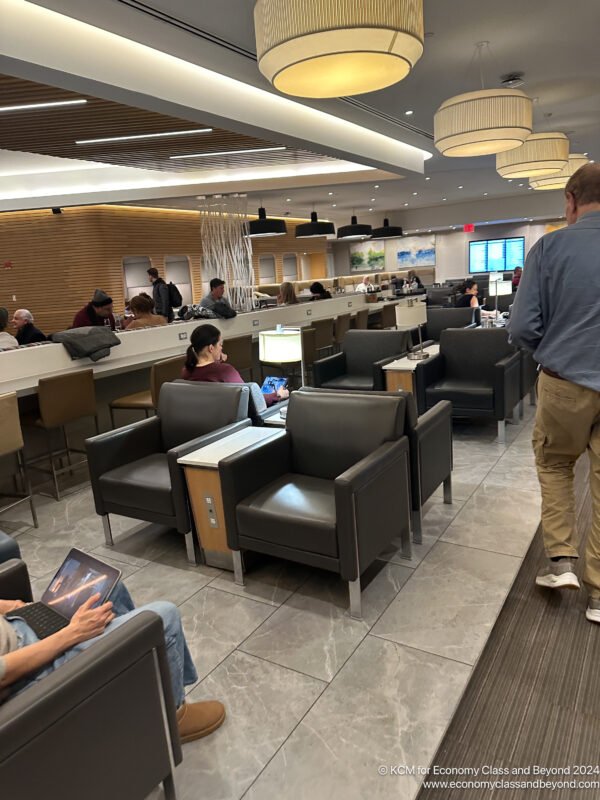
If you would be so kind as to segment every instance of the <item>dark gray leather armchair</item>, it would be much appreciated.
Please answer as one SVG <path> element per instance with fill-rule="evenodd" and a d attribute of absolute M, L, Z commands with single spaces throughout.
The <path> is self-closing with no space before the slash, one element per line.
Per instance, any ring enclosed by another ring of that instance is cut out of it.
<path fill-rule="evenodd" d="M 505 419 L 512 414 L 520 399 L 521 371 L 521 356 L 509 342 L 507 331 L 503 329 L 448 329 L 441 332 L 440 354 L 418 364 L 415 373 L 418 411 L 423 414 L 441 400 L 447 400 L 452 403 L 453 417 L 480 417 L 494 419 L 498 424 L 498 442 L 505 442 Z"/>
<path fill-rule="evenodd" d="M 187 386 L 176 383 L 168 383 L 161 386 L 157 416 L 87 439 L 86 446 L 91 482 L 97 513 L 102 516 L 106 543 L 112 547 L 113 541 L 108 514 L 112 513 L 173 527 L 185 535 L 188 558 L 192 563 L 198 563 L 199 553 L 193 532 L 184 472 L 177 462 L 182 456 L 250 425 L 248 414 L 249 388 L 245 385 L 234 385 L 226 395 L 219 391 L 221 384 L 204 384 L 202 393 L 190 392 Z"/>
<path fill-rule="evenodd" d="M 412 528 L 413 542 L 422 543 L 422 507 L 438 487 L 443 483 L 444 503 L 452 504 L 453 441 L 452 436 L 452 404 L 443 400 L 419 417 L 412 393 L 400 391 L 396 393 L 403 397 L 406 403 L 405 426 L 404 433 L 409 438 L 410 454 Z M 323 393 L 331 390 L 309 387 L 303 387 L 300 391 L 306 393 Z M 387 392 L 364 392 L 366 397 L 390 396 Z"/>
<path fill-rule="evenodd" d="M 20 558 L 20 550 L 17 541 L 3 531 L 0 530 L 0 563 L 13 559 L 17 559 Z"/>
<path fill-rule="evenodd" d="M 21 800 L 58 799 L 62 800 L 144 800 L 161 781 L 167 800 L 176 800 L 173 771 L 182 758 L 162 623 L 158 615 L 145 611 L 124 624 L 34 686 L 0 704 L 0 782 L 3 797 Z M 0 565 L 0 598 L 32 601 L 31 589 L 26 566 L 22 561 L 13 560 Z"/>
<path fill-rule="evenodd" d="M 260 387 L 257 383 L 249 382 L 244 385 L 247 386 L 249 391 L 248 414 L 251 421 L 254 426 L 264 426 L 266 420 L 270 417 L 278 413 L 282 408 L 287 406 L 287 400 L 281 401 L 269 407 L 267 405 Z M 210 386 L 213 392 L 218 391 L 224 392 L 233 390 L 240 384 L 213 383 L 190 381 L 182 379 L 178 379 L 175 383 L 193 387 L 200 392 L 204 391 L 203 387 Z M 220 386 L 220 390 L 215 388 Z"/>
<path fill-rule="evenodd" d="M 422 330 L 422 337 L 426 344 L 439 342 L 442 331 L 449 328 L 463 328 L 480 324 L 480 310 L 468 308 L 427 308 L 427 321 Z M 413 341 L 414 345 L 418 345 L 418 335 L 416 331 L 413 334 Z"/>
<path fill-rule="evenodd" d="M 306 393 L 298 391 L 289 400 L 285 431 L 220 462 L 219 466 L 229 547 L 233 550 L 235 581 L 243 585 L 242 550 L 264 553 L 336 572 L 349 584 L 351 616 L 361 617 L 360 576 L 396 536 L 400 536 L 405 556 L 410 559 L 410 491 L 408 438 L 404 435 L 406 400 L 399 395 L 373 396 L 334 393 Z"/>
<path fill-rule="evenodd" d="M 410 331 L 371 331 L 351 330 L 346 335 L 342 343 L 342 352 L 314 362 L 313 371 L 315 387 L 344 390 L 385 390 L 385 377 L 382 367 L 405 354 L 410 347 Z"/>

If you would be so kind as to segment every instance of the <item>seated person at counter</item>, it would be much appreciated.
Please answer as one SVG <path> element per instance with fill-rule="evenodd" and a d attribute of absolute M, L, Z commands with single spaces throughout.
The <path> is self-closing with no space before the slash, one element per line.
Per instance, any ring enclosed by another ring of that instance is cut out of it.
<path fill-rule="evenodd" d="M 369 293 L 375 291 L 375 288 L 370 279 L 369 276 L 364 276 L 361 283 L 357 285 L 355 291 L 358 293 Z"/>
<path fill-rule="evenodd" d="M 186 380 L 243 384 L 245 381 L 234 367 L 226 363 L 228 357 L 223 351 L 223 342 L 220 330 L 211 324 L 204 324 L 197 327 L 192 333 L 190 339 L 191 343 L 187 350 L 185 366 L 182 371 L 182 378 Z M 289 390 L 281 388 L 276 392 L 264 395 L 265 402 L 269 406 L 289 396 Z"/>
<path fill-rule="evenodd" d="M 298 304 L 298 301 L 293 284 L 287 281 L 281 284 L 279 293 L 277 297 L 277 301 L 278 305 L 286 306 Z"/>
<path fill-rule="evenodd" d="M 411 290 L 419 289 L 423 289 L 423 285 L 418 275 L 413 271 L 409 271 L 407 277 L 407 281 Z"/>
<path fill-rule="evenodd" d="M 516 267 L 514 271 L 512 281 L 512 285 L 513 291 L 517 291 L 522 275 L 522 271 L 523 271 L 521 267 Z"/>
<path fill-rule="evenodd" d="M 20 346 L 46 341 L 47 337 L 34 325 L 34 318 L 30 311 L 26 309 L 19 309 L 14 312 L 12 322 L 13 326 L 16 330 L 16 338 Z"/>
<path fill-rule="evenodd" d="M 154 307 L 154 301 L 147 294 L 142 294 L 132 297 L 130 303 L 130 310 L 134 317 L 127 325 L 127 330 L 134 330 L 149 327 L 163 326 L 167 325 L 167 320 L 165 316 L 153 313 Z"/>
<path fill-rule="evenodd" d="M 467 280 L 461 287 L 462 296 L 456 301 L 456 307 L 464 308 L 469 307 L 474 308 L 478 308 L 479 306 L 477 295 L 478 295 L 478 286 L 476 282 L 472 280 Z"/>
<path fill-rule="evenodd" d="M 65 628 L 41 640 L 19 615 L 19 608 L 26 604 L 19 600 L 0 600 L 0 702 L 30 687 L 92 645 L 97 638 L 109 633 L 134 616 L 146 609 L 161 616 L 165 633 L 166 653 L 170 671 L 180 736 L 183 743 L 202 738 L 217 729 L 225 719 L 225 707 L 218 701 L 185 703 L 184 687 L 198 682 L 198 676 L 185 639 L 178 608 L 173 603 L 161 601 L 150 603 L 136 610 L 128 590 L 119 582 L 110 595 L 110 600 L 97 608 L 92 607 L 100 598 L 100 594 L 94 594 L 78 608 Z"/>
<path fill-rule="evenodd" d="M 200 302 L 200 306 L 214 312 L 216 303 L 223 303 L 231 308 L 229 301 L 224 297 L 225 283 L 222 279 L 214 278 L 210 282 L 210 291 Z"/>
<path fill-rule="evenodd" d="M 3 307 L 0 307 L 0 350 L 8 350 L 17 349 L 19 346 L 18 340 L 5 330 L 8 324 L 9 313 L 7 309 Z"/>
<path fill-rule="evenodd" d="M 96 289 L 93 296 L 92 300 L 77 313 L 73 321 L 72 328 L 77 328 L 89 326 L 103 326 L 108 323 L 113 331 L 115 330 L 115 319 L 113 315 L 113 301 L 102 289 Z"/>
<path fill-rule="evenodd" d="M 330 292 L 325 289 L 322 283 L 318 282 L 313 282 L 310 287 L 309 290 L 312 296 L 312 300 L 318 300 L 331 299 L 332 297 Z"/>

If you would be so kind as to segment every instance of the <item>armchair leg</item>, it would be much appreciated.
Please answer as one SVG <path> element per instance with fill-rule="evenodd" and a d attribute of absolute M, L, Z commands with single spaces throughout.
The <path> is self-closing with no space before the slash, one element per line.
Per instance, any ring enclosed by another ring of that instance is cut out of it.
<path fill-rule="evenodd" d="M 353 619 L 362 620 L 361 595 L 360 575 L 357 579 L 348 582 L 350 606 L 350 615 Z"/>
<path fill-rule="evenodd" d="M 506 439 L 505 434 L 505 427 L 506 425 L 505 420 L 499 420 L 497 424 L 497 442 L 501 444 L 505 444 Z"/>
<path fill-rule="evenodd" d="M 174 778 L 173 774 L 169 774 L 163 781 L 163 785 L 164 795 L 165 800 L 177 800 L 177 796 Z"/>
<path fill-rule="evenodd" d="M 535 386 L 530 389 L 529 397 L 531 406 L 537 406 L 536 390 Z"/>
<path fill-rule="evenodd" d="M 106 545 L 112 547 L 114 544 L 110 522 L 108 513 L 102 516 L 102 520 Z"/>
<path fill-rule="evenodd" d="M 234 570 L 234 581 L 236 585 L 241 586 L 245 586 L 244 579 L 243 562 L 242 558 L 241 551 L 237 550 L 233 550 L 232 554 Z"/>
<path fill-rule="evenodd" d="M 411 515 L 412 539 L 415 544 L 422 544 L 422 509 L 420 508 L 416 510 L 412 510 Z"/>
<path fill-rule="evenodd" d="M 452 504 L 452 477 L 450 473 L 443 483 L 443 495 L 445 504 Z"/>
<path fill-rule="evenodd" d="M 520 417 L 519 416 L 519 404 L 516 405 L 513 410 L 512 420 L 512 424 L 517 425 L 519 424 Z"/>
<path fill-rule="evenodd" d="M 521 399 L 518 405 L 519 412 L 519 416 L 520 420 L 524 420 L 524 403 L 523 399 Z"/>
<path fill-rule="evenodd" d="M 188 562 L 195 565 L 200 565 L 202 561 L 197 543 L 196 537 L 193 531 L 188 531 L 185 535 L 185 540 Z"/>

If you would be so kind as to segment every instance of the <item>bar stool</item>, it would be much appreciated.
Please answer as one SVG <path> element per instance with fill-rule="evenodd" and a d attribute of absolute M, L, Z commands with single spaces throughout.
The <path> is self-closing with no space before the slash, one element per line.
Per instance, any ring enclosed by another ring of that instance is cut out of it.
<path fill-rule="evenodd" d="M 379 329 L 395 329 L 397 325 L 396 318 L 396 304 L 387 304 L 382 306 L 380 314 L 380 321 L 375 327 Z"/>
<path fill-rule="evenodd" d="M 39 379 L 38 385 L 39 419 L 30 419 L 25 421 L 46 432 L 47 450 L 50 469 L 37 466 L 36 462 L 47 458 L 43 456 L 28 461 L 26 464 L 37 470 L 51 475 L 53 480 L 56 500 L 61 500 L 57 477 L 88 463 L 86 458 L 76 463 L 71 463 L 71 453 L 85 454 L 85 450 L 71 446 L 67 437 L 66 425 L 88 416 L 94 417 L 96 433 L 99 433 L 93 370 L 88 369 L 68 374 Z M 64 447 L 57 450 L 52 448 L 51 435 L 56 430 L 60 431 L 64 440 Z M 56 467 L 56 458 L 67 457 L 68 467 Z"/>
<path fill-rule="evenodd" d="M 354 329 L 366 330 L 368 327 L 369 311 L 368 307 L 360 310 L 355 314 L 354 319 Z"/>
<path fill-rule="evenodd" d="M 155 410 L 157 406 L 160 389 L 163 384 L 180 378 L 184 363 L 183 355 L 159 361 L 152 365 L 150 375 L 150 388 L 136 393 L 118 398 L 110 402 L 109 407 L 111 422 L 111 428 L 115 429 L 114 410 L 118 409 L 125 410 L 137 410 L 144 411 L 146 419 L 149 415 L 150 411 Z"/>
<path fill-rule="evenodd" d="M 350 327 L 352 315 L 349 313 L 338 316 L 335 321 L 335 339 L 336 349 L 340 352 L 343 340 Z"/>
<path fill-rule="evenodd" d="M 254 356 L 252 335 L 230 338 L 226 338 L 224 342 L 224 350 L 227 355 L 229 363 L 241 374 L 244 372 L 249 372 L 250 381 L 254 381 Z"/>
<path fill-rule="evenodd" d="M 19 498 L 12 502 L 0 508 L 0 513 L 14 507 L 23 502 L 29 501 L 34 526 L 38 529 L 38 521 L 23 451 L 24 446 L 18 406 L 17 396 L 15 392 L 0 395 L 0 457 L 15 455 L 17 470 L 14 474 L 20 478 L 24 492 L 15 491 L 15 493 L 7 496 Z"/>
<path fill-rule="evenodd" d="M 317 352 L 327 349 L 333 350 L 334 346 L 334 317 L 323 319 L 311 321 L 311 325 L 315 331 L 315 345 Z"/>

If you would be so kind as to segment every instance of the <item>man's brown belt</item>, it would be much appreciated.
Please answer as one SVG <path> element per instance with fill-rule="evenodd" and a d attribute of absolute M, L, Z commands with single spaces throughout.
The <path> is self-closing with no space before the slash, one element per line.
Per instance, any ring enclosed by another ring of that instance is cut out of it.
<path fill-rule="evenodd" d="M 542 372 L 553 378 L 560 380 L 567 380 L 561 376 L 557 373 L 551 370 L 544 367 L 542 367 Z"/>

